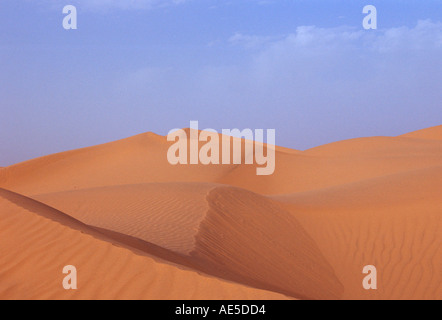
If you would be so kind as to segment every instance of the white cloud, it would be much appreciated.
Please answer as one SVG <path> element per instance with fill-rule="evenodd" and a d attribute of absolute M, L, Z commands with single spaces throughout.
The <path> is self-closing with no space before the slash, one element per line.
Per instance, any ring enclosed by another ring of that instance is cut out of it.
<path fill-rule="evenodd" d="M 370 88 L 375 83 L 401 83 L 406 79 L 415 78 L 420 76 L 430 78 L 442 78 L 442 22 L 419 21 L 414 28 L 397 28 L 375 31 L 349 27 L 329 28 L 320 28 L 312 26 L 304 26 L 298 27 L 295 33 L 287 35 L 283 39 L 272 41 L 265 37 L 237 35 L 233 38 L 237 44 L 242 40 L 243 45 L 250 49 L 250 43 L 265 43 L 264 47 L 259 47 L 252 56 L 248 70 L 252 75 L 250 81 L 261 81 L 264 87 L 274 87 L 274 82 L 279 84 L 284 80 L 283 90 L 287 89 L 287 84 L 297 85 L 293 88 L 307 87 L 312 90 L 321 88 L 325 90 L 339 83 L 337 90 L 354 87 L 357 82 L 361 87 Z"/>
<path fill-rule="evenodd" d="M 440 87 L 442 80 L 442 22 L 420 21 L 412 28 L 396 28 L 374 31 L 348 27 L 333 28 L 299 27 L 295 33 L 275 38 L 235 34 L 229 39 L 230 43 L 246 47 L 248 51 L 242 52 L 249 58 L 230 66 L 196 66 L 192 72 L 172 69 L 143 71 L 129 77 L 126 84 L 122 83 L 125 95 L 137 97 L 132 102 L 142 101 L 143 105 L 161 106 L 165 108 L 180 108 L 176 118 L 188 118 L 225 123 L 226 128 L 238 126 L 277 128 L 281 136 L 291 137 L 291 141 L 281 141 L 282 144 L 303 148 L 329 141 L 351 138 L 345 134 L 356 131 L 355 127 L 366 135 L 389 134 L 398 134 L 406 128 L 416 128 L 439 124 L 442 120 L 441 108 L 442 94 Z M 304 132 L 315 132 L 315 136 L 305 139 Z M 191 114 L 184 110 L 201 110 Z M 210 110 L 224 110 L 221 114 Z"/>
<path fill-rule="evenodd" d="M 238 32 L 230 38 L 229 41 L 236 44 L 243 44 L 248 47 L 250 43 L 267 43 L 269 50 L 283 47 L 288 50 L 305 49 L 311 50 L 317 48 L 344 47 L 355 46 L 382 51 L 396 49 L 401 47 L 412 49 L 430 49 L 436 47 L 440 47 L 442 43 L 442 23 L 428 20 L 420 20 L 414 28 L 403 27 L 386 29 L 375 31 L 352 27 L 320 28 L 313 26 L 302 26 L 298 27 L 295 33 L 289 34 L 282 38 L 253 35 L 245 35 Z"/>
<path fill-rule="evenodd" d="M 232 44 L 237 45 L 242 45 L 248 48 L 261 48 L 265 45 L 275 41 L 282 38 L 281 36 L 269 36 L 245 35 L 241 33 L 237 32 L 227 40 Z"/>

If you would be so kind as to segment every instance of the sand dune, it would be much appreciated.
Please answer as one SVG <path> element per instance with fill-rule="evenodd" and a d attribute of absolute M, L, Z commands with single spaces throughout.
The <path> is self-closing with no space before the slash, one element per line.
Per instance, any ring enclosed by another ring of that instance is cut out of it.
<path fill-rule="evenodd" d="M 199 225 L 204 218 L 209 207 L 206 198 L 207 193 L 217 186 L 212 184 L 182 183 L 157 183 L 153 184 L 128 185 L 64 192 L 36 196 L 32 197 L 59 210 L 89 225 L 129 235 L 152 243 L 177 253 L 187 254 L 194 248 L 195 236 L 198 231 Z"/>
<path fill-rule="evenodd" d="M 263 194 L 279 194 L 308 191 L 354 182 L 381 176 L 440 165 L 442 161 L 442 141 L 420 140 L 386 137 L 375 137 L 349 140 L 330 144 L 295 154 L 279 154 L 276 158 L 276 169 L 274 174 L 270 176 L 255 176 L 253 166 L 239 166 L 223 177 L 219 182 L 245 188 Z"/>
<path fill-rule="evenodd" d="M 273 198 L 282 202 L 302 224 L 317 243 L 329 262 L 334 266 L 340 280 L 346 288 L 344 298 L 357 299 L 442 299 L 442 277 L 440 266 L 442 259 L 442 221 L 441 217 L 442 207 L 441 189 L 442 183 L 442 166 L 408 172 L 325 189 L 289 195 L 274 196 Z M 375 265 L 379 271 L 379 289 L 375 291 L 365 291 L 360 284 L 362 267 L 366 265 Z"/>
<path fill-rule="evenodd" d="M 295 219 L 270 200 L 248 191 L 235 188 L 208 184 L 178 184 L 154 184 L 123 186 L 66 192 L 37 196 L 35 198 L 76 218 L 86 224 L 136 237 L 182 256 L 179 262 L 213 275 L 256 287 L 279 292 L 298 298 L 320 299 L 340 298 L 343 288 L 337 280 L 332 269 L 325 260 L 315 244 Z M 177 261 L 175 256 L 166 255 L 166 259 Z M 263 257 L 267 258 L 257 263 Z"/>
<path fill-rule="evenodd" d="M 421 139 L 442 140 L 442 125 L 437 126 L 417 131 L 416 131 L 402 135 L 402 137 L 414 138 Z"/>
<path fill-rule="evenodd" d="M 37 159 L 11 166 L 0 171 L 0 187 L 26 195 L 131 184 L 166 182 L 206 182 L 226 184 L 250 190 L 258 193 L 271 195 L 306 191 L 344 184 L 401 172 L 440 165 L 442 158 L 442 140 L 418 140 L 401 137 L 381 137 L 356 139 L 338 142 L 301 152 L 294 150 L 290 152 L 285 149 L 278 149 L 276 157 L 276 169 L 274 174 L 269 176 L 256 176 L 256 165 L 183 165 L 171 166 L 167 161 L 166 154 L 171 143 L 164 137 L 149 133 L 94 147 L 66 152 Z"/>
<path fill-rule="evenodd" d="M 157 261 L 157 259 L 112 244 L 118 242 L 105 236 L 91 228 L 49 207 L 30 199 L 4 190 L 0 190 L 0 227 L 2 238 L 0 245 L 2 256 L 0 263 L 0 299 L 182 299 L 286 299 L 282 295 L 255 289 L 205 276 Z M 63 277 L 62 270 L 65 265 L 76 265 L 79 275 L 78 290 L 64 290 L 62 286 Z"/>
<path fill-rule="evenodd" d="M 107 186 L 142 183 L 192 181 L 198 182 L 215 181 L 231 169 L 231 166 L 171 166 L 167 161 L 167 151 L 170 145 L 164 137 L 151 133 L 148 133 L 98 146 L 61 153 L 29 161 L 8 167 L 5 171 L 0 172 L 0 186 L 26 195 Z"/>
<path fill-rule="evenodd" d="M 247 191 L 241 191 L 234 188 L 225 187 L 213 190 L 208 197 L 211 207 L 208 218 L 203 221 L 200 231 L 197 236 L 196 258 L 204 262 L 208 258 L 216 265 L 224 265 L 223 270 L 230 270 L 239 275 L 243 279 L 249 279 L 258 287 L 262 287 L 285 293 L 296 297 L 312 299 L 337 299 L 342 295 L 343 287 L 336 278 L 333 270 L 328 264 L 319 251 L 316 245 L 298 222 L 294 220 L 274 202 Z M 214 247 L 221 250 L 215 255 L 213 251 Z"/>
<path fill-rule="evenodd" d="M 170 165 L 167 160 L 167 151 L 173 143 L 168 141 L 166 137 L 160 136 L 153 133 L 146 133 L 125 139 L 97 146 L 55 154 L 17 164 L 0 171 L 0 187 L 27 195 L 45 193 L 118 185 L 163 182 L 217 182 L 239 165 Z M 280 147 L 276 147 L 278 154 L 295 153 L 298 151 Z M 252 142 L 241 139 L 243 164 L 245 156 L 245 145 Z M 190 129 L 185 129 L 189 136 Z M 233 137 L 231 150 L 233 150 Z M 200 148 L 204 143 L 200 143 Z"/>
<path fill-rule="evenodd" d="M 0 169 L 0 244 L 2 255 L 0 262 L 0 298 L 61 299 L 129 299 L 278 299 L 282 298 L 325 299 L 442 299 L 441 249 L 442 125 L 395 137 L 361 138 L 337 142 L 302 151 L 276 147 L 276 172 L 270 176 L 257 176 L 255 165 L 169 165 L 166 155 L 171 142 L 164 137 L 148 133 L 98 146 L 51 155 Z M 82 289 L 77 291 L 63 291 L 61 268 L 69 263 L 80 268 Z M 362 288 L 362 267 L 374 264 L 378 269 L 378 290 L 367 291 Z M 249 141 L 242 140 L 243 151 Z"/>

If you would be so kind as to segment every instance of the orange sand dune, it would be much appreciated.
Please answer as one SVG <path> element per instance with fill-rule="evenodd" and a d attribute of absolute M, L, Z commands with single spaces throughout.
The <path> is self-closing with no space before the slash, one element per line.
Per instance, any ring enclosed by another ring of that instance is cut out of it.
<path fill-rule="evenodd" d="M 167 160 L 167 151 L 173 142 L 169 142 L 166 137 L 161 136 L 151 133 L 146 133 L 125 139 L 97 146 L 60 153 L 28 161 L 11 166 L 0 171 L 0 187 L 27 195 L 117 185 L 163 182 L 216 182 L 239 165 L 170 165 Z M 278 154 L 295 153 L 298 151 L 280 147 L 276 148 Z M 244 146 L 251 142 L 241 139 L 242 145 L 242 154 L 243 164 L 245 155 Z M 189 136 L 190 129 L 185 129 Z M 230 149 L 232 154 L 233 142 Z M 200 143 L 199 148 L 204 144 Z M 239 140 L 235 138 L 231 140 Z"/>
<path fill-rule="evenodd" d="M 276 169 L 274 174 L 270 176 L 256 176 L 254 166 L 239 166 L 223 177 L 218 182 L 237 186 L 264 194 L 280 194 L 307 191 L 354 182 L 381 176 L 440 165 L 442 161 L 442 141 L 418 140 L 402 138 L 380 137 L 349 140 L 330 144 L 294 154 L 278 154 L 276 158 Z"/>
<path fill-rule="evenodd" d="M 276 147 L 276 170 L 272 176 L 256 176 L 256 165 L 169 165 L 166 156 L 170 143 L 164 137 L 148 133 L 106 144 L 43 157 L 0 169 L 0 274 L 0 298 L 63 299 L 143 298 L 148 299 L 276 299 L 283 298 L 330 299 L 442 299 L 441 251 L 442 125 L 396 137 L 361 138 L 337 142 L 303 151 Z M 77 265 L 81 291 L 64 291 L 61 285 L 63 265 Z M 367 265 L 376 265 L 378 272 L 378 290 L 364 291 L 362 268 Z M 242 149 L 249 142 L 242 140 Z"/>
<path fill-rule="evenodd" d="M 442 140 L 442 125 L 438 125 L 440 126 L 437 126 L 409 133 L 402 135 L 402 137 L 425 139 Z"/>
<path fill-rule="evenodd" d="M 160 262 L 151 257 L 135 254 L 130 250 L 112 245 L 114 241 L 58 211 L 25 197 L 0 189 L 0 228 L 2 239 L 0 246 L 2 257 L 0 261 L 0 299 L 182 299 L 286 299 L 282 295 L 251 288 L 202 275 Z M 78 272 L 78 290 L 64 290 L 62 286 L 64 276 L 62 272 L 64 265 L 75 265 Z"/>
<path fill-rule="evenodd" d="M 176 253 L 187 254 L 194 248 L 195 237 L 201 222 L 205 217 L 209 207 L 206 197 L 210 190 L 216 187 L 216 185 L 203 183 L 199 184 L 195 183 L 156 183 L 154 184 L 128 185 L 88 189 L 35 196 L 33 198 L 59 210 L 89 225 L 129 235 L 157 245 Z"/>
<path fill-rule="evenodd" d="M 151 133 L 147 133 L 118 141 L 98 146 L 51 155 L 11 166 L 0 172 L 0 186 L 26 195 L 116 185 L 155 182 L 194 181 L 200 182 L 217 180 L 234 167 L 232 166 L 171 166 L 167 161 L 167 151 L 170 145 L 164 137 Z"/>
<path fill-rule="evenodd" d="M 334 273 L 313 242 L 296 220 L 272 201 L 253 193 L 235 188 L 208 184 L 154 184 L 121 186 L 66 192 L 37 196 L 35 198 L 76 218 L 86 224 L 135 237 L 184 256 L 185 264 L 195 269 L 241 283 L 260 288 L 275 291 L 299 298 L 320 299 L 339 298 L 343 290 Z M 267 258 L 258 263 L 262 256 Z"/>
<path fill-rule="evenodd" d="M 436 166 L 442 162 L 442 140 L 418 140 L 401 137 L 381 137 L 356 139 L 333 143 L 302 152 L 294 150 L 290 152 L 285 149 L 278 149 L 276 156 L 276 169 L 274 174 L 269 176 L 256 176 L 256 165 L 182 165 L 172 166 L 167 161 L 166 155 L 171 142 L 167 142 L 165 137 L 147 133 L 130 138 L 98 146 L 61 153 L 29 161 L 12 166 L 0 171 L 0 187 L 27 195 L 118 185 L 163 182 L 208 182 L 226 184 L 246 189 L 263 194 L 280 194 L 313 190 L 416 169 Z"/>
<path fill-rule="evenodd" d="M 388 176 L 320 190 L 272 197 L 286 204 L 286 208 L 299 220 L 316 242 L 330 263 L 334 266 L 340 280 L 345 285 L 345 298 L 356 299 L 442 299 L 442 276 L 441 272 L 442 250 L 442 222 L 441 218 L 442 208 L 441 188 L 442 184 L 442 166 L 414 171 Z M 378 279 L 379 287 L 378 291 L 366 291 L 361 288 L 362 268 L 366 265 L 375 265 L 379 273 Z"/>

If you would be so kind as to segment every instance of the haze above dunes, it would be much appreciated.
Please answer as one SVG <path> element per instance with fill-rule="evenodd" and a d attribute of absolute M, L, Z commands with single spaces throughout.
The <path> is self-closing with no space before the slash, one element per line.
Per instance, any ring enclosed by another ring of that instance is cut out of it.
<path fill-rule="evenodd" d="M 47 156 L 0 169 L 0 228 L 2 257 L 0 261 L 0 298 L 61 299 L 339 299 L 442 299 L 441 249 L 442 177 L 442 125 L 395 137 L 370 137 L 337 142 L 304 151 L 276 147 L 276 172 L 269 176 L 256 176 L 256 165 L 169 165 L 166 155 L 170 144 L 165 137 L 149 133 L 97 146 Z M 79 290 L 67 291 L 60 285 L 64 276 L 61 272 L 64 265 L 76 265 L 79 273 Z M 374 264 L 378 270 L 378 290 L 364 291 L 362 268 Z"/>

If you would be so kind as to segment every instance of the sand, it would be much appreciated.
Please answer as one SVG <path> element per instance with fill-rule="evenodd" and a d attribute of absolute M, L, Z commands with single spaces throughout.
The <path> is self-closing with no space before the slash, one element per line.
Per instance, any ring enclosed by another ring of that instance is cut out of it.
<path fill-rule="evenodd" d="M 0 262 L 0 299 L 187 299 L 287 299 L 284 296 L 201 275 L 194 271 L 171 265 L 161 261 L 157 258 L 129 248 L 112 238 L 108 237 L 64 214 L 41 203 L 17 194 L 0 189 L 0 228 L 2 236 L 0 244 L 2 255 Z M 65 265 L 76 265 L 78 275 L 78 290 L 64 290 L 62 286 L 63 277 L 62 270 Z"/>
<path fill-rule="evenodd" d="M 324 189 L 274 197 L 284 203 L 286 208 L 298 219 L 317 243 L 345 287 L 344 299 L 433 299 L 442 297 L 442 276 L 441 267 L 442 257 L 441 242 L 442 219 L 442 201 L 440 192 L 442 184 L 442 166 L 413 171 Z M 365 291 L 360 284 L 362 267 L 366 265 L 375 265 L 379 272 L 378 282 L 383 284 L 375 291 Z"/>
<path fill-rule="evenodd" d="M 276 147 L 276 172 L 270 176 L 256 176 L 256 165 L 169 165 L 166 156 L 170 144 L 165 137 L 148 133 L 106 144 L 47 156 L 0 169 L 0 253 L 0 299 L 442 299 L 441 249 L 442 125 L 395 137 L 370 137 L 337 142 L 303 151 Z M 75 265 L 79 273 L 79 290 L 64 290 L 62 284 L 64 265 Z M 378 290 L 364 290 L 362 268 L 374 264 L 378 270 Z"/>
<path fill-rule="evenodd" d="M 312 299 L 339 298 L 343 290 L 332 269 L 322 255 L 314 242 L 294 217 L 271 200 L 260 195 L 241 189 L 219 185 L 193 183 L 160 184 L 134 185 L 83 190 L 43 195 L 33 197 L 89 225 L 132 236 L 160 247 L 181 256 L 175 259 L 169 255 L 164 257 L 170 261 L 179 261 L 194 269 L 230 280 L 260 288 L 288 294 L 293 297 L 300 297 Z"/>

